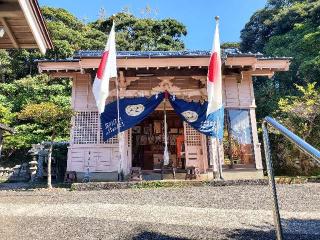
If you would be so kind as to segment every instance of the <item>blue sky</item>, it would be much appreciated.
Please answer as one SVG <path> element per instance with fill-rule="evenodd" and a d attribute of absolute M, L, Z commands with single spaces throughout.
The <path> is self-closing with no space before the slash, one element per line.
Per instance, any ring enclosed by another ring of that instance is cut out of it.
<path fill-rule="evenodd" d="M 45 5 L 55 7 L 65 8 L 79 18 L 88 21 L 92 21 L 98 18 L 99 9 L 103 7 L 106 11 L 106 15 L 109 16 L 122 10 L 123 8 L 128 7 L 132 13 L 137 16 L 142 17 L 141 11 L 148 5 L 158 13 L 151 15 L 154 17 L 160 19 L 169 17 L 177 19 L 187 26 L 188 34 L 184 39 L 187 49 L 211 50 L 214 27 L 214 16 L 220 15 L 220 34 L 221 42 L 239 41 L 240 37 L 240 31 L 249 20 L 251 15 L 257 10 L 264 7 L 266 0 L 88 0 L 38 0 L 41 6 Z"/>

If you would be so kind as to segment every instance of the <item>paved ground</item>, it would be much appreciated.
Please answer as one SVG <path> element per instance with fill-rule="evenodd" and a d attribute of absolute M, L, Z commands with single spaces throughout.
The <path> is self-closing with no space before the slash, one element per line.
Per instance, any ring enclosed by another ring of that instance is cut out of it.
<path fill-rule="evenodd" d="M 0 239 L 142 239 L 262 239 L 274 239 L 273 222 L 271 209 L 272 203 L 269 195 L 267 186 L 231 186 L 229 187 L 199 187 L 172 189 L 138 189 L 80 192 L 72 192 L 65 190 L 56 190 L 49 192 L 45 190 L 21 191 L 0 191 Z M 304 240 L 320 239 L 320 184 L 304 184 L 302 185 L 279 185 L 278 188 L 285 239 Z"/>

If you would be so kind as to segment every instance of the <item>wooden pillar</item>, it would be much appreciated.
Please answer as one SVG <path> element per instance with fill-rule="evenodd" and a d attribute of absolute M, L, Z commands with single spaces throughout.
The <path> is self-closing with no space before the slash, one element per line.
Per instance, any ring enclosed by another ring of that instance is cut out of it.
<path fill-rule="evenodd" d="M 122 133 L 123 134 L 123 138 L 122 143 L 119 144 L 123 147 L 121 147 L 122 165 L 122 169 L 121 170 L 123 171 L 124 175 L 128 175 L 130 172 L 132 164 L 131 147 L 131 130 L 129 129 Z"/>
<path fill-rule="evenodd" d="M 249 111 L 251 127 L 252 132 L 253 150 L 254 152 L 256 169 L 261 170 L 263 169 L 261 153 L 261 143 L 259 143 L 257 128 L 256 116 L 255 111 L 256 106 L 254 92 L 253 84 L 252 80 L 252 76 L 249 77 L 250 83 L 250 87 L 251 101 L 251 105 Z"/>
<path fill-rule="evenodd" d="M 261 150 L 261 143 L 259 143 L 257 128 L 257 124 L 256 119 L 255 110 L 256 109 L 252 108 L 250 110 L 250 119 L 252 131 L 252 136 L 254 152 L 256 169 L 260 170 L 263 169 L 262 163 Z"/>
<path fill-rule="evenodd" d="M 201 167 L 204 173 L 206 173 L 208 169 L 209 165 L 208 167 L 208 159 L 207 142 L 207 136 L 203 134 L 201 134 L 202 151 L 202 162 Z"/>

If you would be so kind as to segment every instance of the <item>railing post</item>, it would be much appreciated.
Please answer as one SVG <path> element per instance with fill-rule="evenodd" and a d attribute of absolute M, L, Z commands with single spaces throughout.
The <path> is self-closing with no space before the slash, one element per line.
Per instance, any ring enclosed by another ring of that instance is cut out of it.
<path fill-rule="evenodd" d="M 268 135 L 267 122 L 263 121 L 262 125 L 263 133 L 263 138 L 265 154 L 267 168 L 269 183 L 270 189 L 272 193 L 273 197 L 273 212 L 274 222 L 276 230 L 276 234 L 277 240 L 282 240 L 283 236 L 281 222 L 278 203 L 277 194 L 274 175 L 272 161 L 270 149 L 270 144 Z"/>

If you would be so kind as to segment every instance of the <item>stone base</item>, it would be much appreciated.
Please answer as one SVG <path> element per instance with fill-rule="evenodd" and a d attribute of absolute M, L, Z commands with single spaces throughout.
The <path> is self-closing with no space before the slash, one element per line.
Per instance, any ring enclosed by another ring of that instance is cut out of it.
<path fill-rule="evenodd" d="M 89 175 L 90 181 L 95 182 L 112 181 L 118 181 L 118 173 L 116 172 L 91 172 Z M 82 182 L 86 175 L 86 173 L 82 172 L 76 172 L 77 176 L 77 180 L 78 182 Z"/>
<path fill-rule="evenodd" d="M 71 187 L 72 190 L 81 191 L 99 190 L 122 189 L 130 189 L 135 188 L 133 189 L 148 188 L 163 188 L 170 187 L 168 188 L 177 187 L 179 188 L 184 187 L 203 187 L 207 186 L 214 187 L 228 186 L 251 185 L 268 185 L 268 179 L 258 179 L 256 180 L 234 180 L 222 181 L 218 180 L 212 181 L 187 180 L 179 180 L 145 181 L 120 182 L 100 182 L 78 183 L 73 183 Z"/>
<path fill-rule="evenodd" d="M 250 169 L 230 169 L 232 170 L 226 169 L 228 170 L 223 170 L 222 175 L 223 179 L 226 180 L 234 180 L 263 179 L 264 177 L 263 172 L 262 170 Z M 148 171 L 147 173 L 143 173 L 143 180 L 161 180 L 161 175 L 160 173 L 150 172 Z M 213 175 L 212 171 L 208 171 L 207 173 L 201 173 L 198 179 L 196 180 L 208 181 L 213 179 Z M 176 173 L 175 179 L 178 180 L 184 180 L 186 176 L 186 173 Z M 171 173 L 167 173 L 163 174 L 163 180 L 168 180 L 173 179 L 173 175 Z"/>
<path fill-rule="evenodd" d="M 229 170 L 224 170 L 222 174 L 224 179 L 227 180 L 231 180 L 248 179 L 263 179 L 264 177 L 263 170 L 251 169 L 227 169 Z"/>
<path fill-rule="evenodd" d="M 226 169 L 228 170 L 223 170 L 222 175 L 224 180 L 233 180 L 264 179 L 263 170 L 249 169 Z M 90 176 L 90 181 L 94 182 L 113 181 L 118 181 L 118 172 L 92 172 L 88 175 Z M 157 180 L 161 180 L 161 173 L 157 172 L 149 171 L 142 171 L 143 179 L 148 181 Z M 208 181 L 213 179 L 213 174 L 210 170 L 206 173 L 201 173 L 199 178 L 196 180 Z M 177 172 L 175 178 L 177 180 L 185 180 L 186 173 Z M 87 173 L 81 172 L 77 172 L 77 181 L 82 182 L 86 174 Z M 168 180 L 173 179 L 173 173 L 163 173 L 163 180 Z M 128 180 L 126 175 L 124 180 Z"/>

